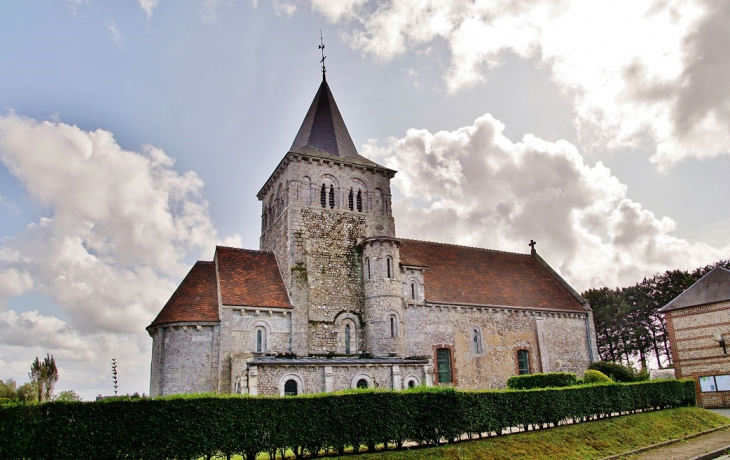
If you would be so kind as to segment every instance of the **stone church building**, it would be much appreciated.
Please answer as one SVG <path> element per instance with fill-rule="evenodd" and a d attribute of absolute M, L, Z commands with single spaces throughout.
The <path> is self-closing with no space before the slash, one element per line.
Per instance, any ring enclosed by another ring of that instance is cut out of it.
<path fill-rule="evenodd" d="M 378 387 L 398 390 L 419 385 L 448 385 L 463 389 L 504 388 L 510 375 L 561 371 L 581 373 L 598 356 L 591 307 L 534 250 L 524 254 L 398 238 L 391 208 L 391 181 L 396 172 L 359 155 L 324 77 L 292 145 L 257 195 L 262 204 L 260 251 L 218 246 L 212 260 L 196 263 L 147 330 L 153 339 L 150 396 L 202 392 L 278 395 L 326 392 L 359 387 Z"/>

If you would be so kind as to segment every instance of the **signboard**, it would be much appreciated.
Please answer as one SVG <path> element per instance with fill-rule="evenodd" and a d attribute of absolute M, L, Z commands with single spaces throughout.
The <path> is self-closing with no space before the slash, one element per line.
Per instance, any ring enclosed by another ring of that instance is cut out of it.
<path fill-rule="evenodd" d="M 712 392 L 717 391 L 717 389 L 714 376 L 706 376 L 702 377 L 699 377 L 699 380 L 701 392 Z"/>
<path fill-rule="evenodd" d="M 716 385 L 717 387 L 717 391 L 730 391 L 730 375 L 717 375 L 719 376 L 715 376 Z"/>

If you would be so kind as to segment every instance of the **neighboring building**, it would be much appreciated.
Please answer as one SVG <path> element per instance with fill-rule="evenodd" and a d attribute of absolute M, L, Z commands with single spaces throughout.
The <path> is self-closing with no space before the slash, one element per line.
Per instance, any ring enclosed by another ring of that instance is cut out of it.
<path fill-rule="evenodd" d="M 397 238 L 391 208 L 390 180 L 397 173 L 359 155 L 324 77 L 291 147 L 257 195 L 262 204 L 260 251 L 217 246 L 213 260 L 197 262 L 147 330 L 153 339 L 150 395 L 209 392 L 283 395 L 329 391 L 366 386 L 400 389 L 417 385 L 452 385 L 463 389 L 503 388 L 510 376 L 520 373 L 562 371 L 582 373 L 598 354 L 590 306 L 534 251 L 524 254 Z"/>
<path fill-rule="evenodd" d="M 696 380 L 698 404 L 707 407 L 730 406 L 730 358 L 728 352 L 730 337 L 730 270 L 720 267 L 716 267 L 660 310 L 666 318 L 676 378 L 692 377 Z"/>

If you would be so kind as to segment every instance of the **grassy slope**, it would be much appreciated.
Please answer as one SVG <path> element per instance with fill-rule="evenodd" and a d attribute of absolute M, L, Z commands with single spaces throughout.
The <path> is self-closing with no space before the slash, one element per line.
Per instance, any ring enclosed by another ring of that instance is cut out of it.
<path fill-rule="evenodd" d="M 430 448 L 414 448 L 407 450 L 362 454 L 363 458 L 394 459 L 488 459 L 492 460 L 531 459 L 594 459 L 624 452 L 692 434 L 727 424 L 730 420 L 707 410 L 692 407 L 657 411 L 538 431 Z"/>

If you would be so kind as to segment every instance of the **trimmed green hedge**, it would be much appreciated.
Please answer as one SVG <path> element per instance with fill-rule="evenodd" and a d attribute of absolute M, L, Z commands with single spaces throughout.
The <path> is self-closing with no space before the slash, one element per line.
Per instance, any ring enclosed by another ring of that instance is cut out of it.
<path fill-rule="evenodd" d="M 598 361 L 590 364 L 588 368 L 590 370 L 596 370 L 601 372 L 615 381 L 625 383 L 637 381 L 637 377 L 635 374 L 633 369 L 618 363 L 607 361 Z"/>
<path fill-rule="evenodd" d="M 607 376 L 601 372 L 596 370 L 589 369 L 584 372 L 583 382 L 584 384 L 599 383 L 612 383 L 613 381 Z"/>
<path fill-rule="evenodd" d="M 576 378 L 576 374 L 572 373 L 547 373 L 523 375 L 513 376 L 508 379 L 507 384 L 508 389 L 523 390 L 539 388 L 560 387 L 572 386 L 577 384 Z"/>
<path fill-rule="evenodd" d="M 338 452 L 349 446 L 374 446 L 381 443 L 400 445 L 406 440 L 431 444 L 452 440 L 465 433 L 502 433 L 506 428 L 518 426 L 537 428 L 564 423 L 569 420 L 577 422 L 627 412 L 675 407 L 694 404 L 694 383 L 690 380 L 666 380 L 642 383 L 598 385 L 518 391 L 485 391 L 471 392 L 440 388 L 422 388 L 402 392 L 378 391 L 291 397 L 223 397 L 197 396 L 94 402 L 53 402 L 41 404 L 11 404 L 0 407 L 0 458 L 66 459 L 89 458 L 188 459 L 221 454 L 241 454 L 251 460 L 260 452 L 272 453 L 290 448 L 299 456 L 324 450 Z"/>

